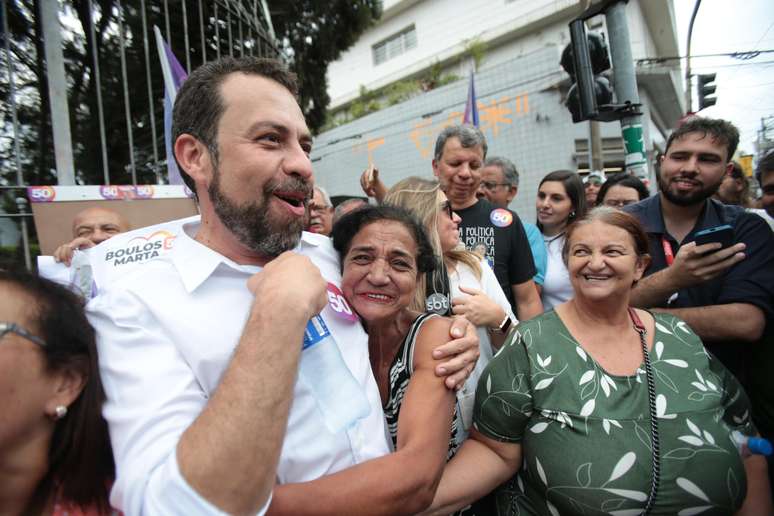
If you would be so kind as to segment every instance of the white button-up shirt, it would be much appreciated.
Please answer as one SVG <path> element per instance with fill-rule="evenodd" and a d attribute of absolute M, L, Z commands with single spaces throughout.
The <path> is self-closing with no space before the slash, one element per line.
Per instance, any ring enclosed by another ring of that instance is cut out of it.
<path fill-rule="evenodd" d="M 188 223 L 167 255 L 150 261 L 108 284 L 87 307 L 89 318 L 97 331 L 100 369 L 107 397 L 104 413 L 109 425 L 118 474 L 111 495 L 111 502 L 126 514 L 219 514 L 218 510 L 187 485 L 178 468 L 175 452 L 180 437 L 202 410 L 219 383 L 237 345 L 254 299 L 245 282 L 261 268 L 236 264 L 193 239 L 199 223 Z M 372 411 L 347 430 L 333 435 L 326 428 L 309 385 L 297 381 L 277 473 L 277 483 L 309 481 L 391 452 L 378 389 L 370 367 L 367 336 L 358 322 L 337 315 L 329 303 L 321 314 L 339 347 L 349 369 L 366 393 Z M 340 286 L 339 258 L 327 237 L 305 233 L 296 251 L 311 258 L 328 282 Z M 271 299 L 257 301 L 271 303 Z"/>

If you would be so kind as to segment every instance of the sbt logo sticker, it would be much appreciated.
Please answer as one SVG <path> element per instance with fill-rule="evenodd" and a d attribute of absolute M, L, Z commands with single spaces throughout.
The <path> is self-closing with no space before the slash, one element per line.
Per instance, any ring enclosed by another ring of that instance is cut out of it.
<path fill-rule="evenodd" d="M 513 217 L 512 213 L 505 209 L 499 208 L 494 210 L 490 214 L 490 220 L 495 226 L 502 227 L 506 227 L 510 225 L 513 221 Z"/>
<path fill-rule="evenodd" d="M 56 195 L 55 189 L 51 186 L 34 186 L 28 188 L 28 195 L 31 202 L 50 202 L 54 200 Z"/>

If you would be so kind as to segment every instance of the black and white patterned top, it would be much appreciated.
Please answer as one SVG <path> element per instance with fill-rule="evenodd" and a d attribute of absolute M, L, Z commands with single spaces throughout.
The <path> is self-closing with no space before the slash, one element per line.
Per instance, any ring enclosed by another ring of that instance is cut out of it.
<path fill-rule="evenodd" d="M 383 407 L 394 449 L 397 448 L 398 423 L 401 406 L 413 372 L 413 360 L 416 338 L 423 323 L 432 317 L 437 317 L 437 314 L 425 313 L 415 319 L 403 341 L 389 370 L 389 389 L 388 398 Z M 462 432 L 462 426 L 458 407 L 455 407 L 455 412 L 452 420 L 447 461 L 457 452 L 458 444 L 463 439 L 458 439 L 458 433 Z"/>

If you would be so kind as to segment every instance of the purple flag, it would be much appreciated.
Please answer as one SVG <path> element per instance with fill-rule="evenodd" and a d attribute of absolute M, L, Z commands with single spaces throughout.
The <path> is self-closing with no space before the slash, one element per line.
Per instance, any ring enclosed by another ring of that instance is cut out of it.
<path fill-rule="evenodd" d="M 470 80 L 466 103 L 463 119 L 463 124 L 471 124 L 479 128 L 479 115 L 478 111 L 473 72 L 470 75 Z"/>
<path fill-rule="evenodd" d="M 172 123 L 172 110 L 178 89 L 187 77 L 183 68 L 171 50 L 162 37 L 159 28 L 154 25 L 154 31 L 165 85 L 164 106 L 164 117 L 165 147 L 167 160 L 168 178 L 170 184 L 184 184 L 174 157 L 171 129 Z"/>

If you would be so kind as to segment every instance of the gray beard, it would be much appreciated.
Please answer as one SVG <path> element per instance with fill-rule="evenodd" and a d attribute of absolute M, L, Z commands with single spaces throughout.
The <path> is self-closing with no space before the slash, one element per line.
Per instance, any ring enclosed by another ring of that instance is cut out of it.
<path fill-rule="evenodd" d="M 286 251 L 293 249 L 299 244 L 304 222 L 304 217 L 300 217 L 290 223 L 273 221 L 269 212 L 269 199 L 277 185 L 273 182 L 267 182 L 264 187 L 260 201 L 249 202 L 242 205 L 236 204 L 224 194 L 220 188 L 220 172 L 215 165 L 213 180 L 208 189 L 208 193 L 216 214 L 227 229 L 232 232 L 239 242 L 252 251 L 267 257 L 275 257 Z M 311 194 L 311 189 L 308 183 L 295 179 L 289 188 L 305 190 L 308 198 Z M 287 184 L 282 186 L 287 189 Z"/>

